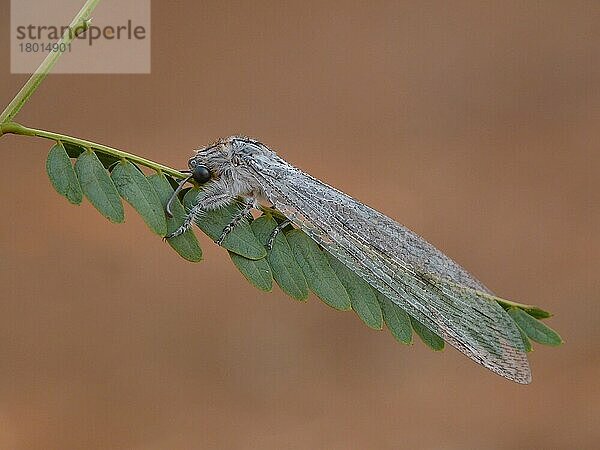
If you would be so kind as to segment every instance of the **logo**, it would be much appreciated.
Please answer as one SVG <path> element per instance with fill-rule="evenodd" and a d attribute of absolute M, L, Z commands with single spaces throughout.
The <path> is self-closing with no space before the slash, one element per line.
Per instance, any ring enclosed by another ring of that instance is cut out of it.
<path fill-rule="evenodd" d="M 85 24 L 69 25 L 84 4 L 83 0 L 57 0 L 50 2 L 46 0 L 11 0 L 11 73 L 33 73 L 48 54 L 55 52 L 62 52 L 60 60 L 53 70 L 53 73 L 94 73 L 99 74 L 150 73 L 151 66 L 150 29 L 150 0 L 105 0 L 99 3 L 92 13 L 90 21 Z"/>

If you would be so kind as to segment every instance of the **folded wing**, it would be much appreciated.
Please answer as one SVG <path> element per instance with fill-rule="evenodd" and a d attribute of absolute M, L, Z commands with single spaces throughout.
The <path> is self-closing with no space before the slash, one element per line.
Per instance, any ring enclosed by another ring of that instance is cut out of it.
<path fill-rule="evenodd" d="M 278 158 L 272 164 L 267 161 L 254 161 L 257 180 L 274 206 L 325 249 L 383 294 L 467 356 L 505 378 L 521 383 L 529 383 L 531 378 L 530 370 L 518 329 L 508 315 L 492 297 L 490 291 L 464 269 L 423 239 L 385 215 L 291 166 Z"/>

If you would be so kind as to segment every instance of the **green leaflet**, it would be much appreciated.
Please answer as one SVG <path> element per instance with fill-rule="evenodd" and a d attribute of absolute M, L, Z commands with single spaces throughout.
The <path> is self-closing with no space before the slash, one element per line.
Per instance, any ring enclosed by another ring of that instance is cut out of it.
<path fill-rule="evenodd" d="M 517 325 L 516 324 L 517 328 L 518 329 L 522 339 L 524 348 L 526 352 L 530 352 L 533 351 L 533 348 L 530 340 L 525 332 Z"/>
<path fill-rule="evenodd" d="M 283 291 L 294 299 L 303 301 L 307 299 L 309 293 L 307 283 L 301 268 L 298 266 L 284 232 L 280 232 L 275 238 L 272 249 L 267 251 L 267 260 L 270 266 L 273 277 L 278 285 Z M 263 215 L 251 223 L 251 227 L 260 243 L 266 244 L 277 223 L 270 215 Z"/>
<path fill-rule="evenodd" d="M 348 268 L 341 262 L 331 255 L 326 252 L 330 265 L 346 290 L 350 298 L 352 308 L 366 325 L 372 329 L 381 330 L 383 325 L 383 318 L 382 311 L 374 291 L 369 284 Z"/>
<path fill-rule="evenodd" d="M 68 142 L 64 142 L 64 146 L 67 153 L 70 158 L 78 158 L 87 148 Z M 107 169 L 119 161 L 117 157 L 100 152 L 96 153 L 99 160 L 106 169 Z"/>
<path fill-rule="evenodd" d="M 133 163 L 123 160 L 116 164 L 111 173 L 111 177 L 119 193 L 142 217 L 145 222 L 152 231 L 160 236 L 164 236 L 167 232 L 167 227 L 165 215 L 161 202 L 155 190 L 140 170 Z"/>
<path fill-rule="evenodd" d="M 258 241 L 262 244 L 266 246 L 270 236 L 274 229 L 277 225 L 277 222 L 273 219 L 271 215 L 266 215 L 264 214 L 251 222 L 251 227 Z"/>
<path fill-rule="evenodd" d="M 444 349 L 445 343 L 443 339 L 423 325 L 417 320 L 410 317 L 410 320 L 413 328 L 417 334 L 426 345 L 435 351 L 440 351 Z"/>
<path fill-rule="evenodd" d="M 333 308 L 340 310 L 347 310 L 351 308 L 351 303 L 347 292 L 331 267 L 326 256 L 319 248 L 315 242 L 300 230 L 293 230 L 285 234 L 298 264 L 302 269 L 309 287 L 320 299 Z"/>
<path fill-rule="evenodd" d="M 509 314 L 520 328 L 524 331 L 527 336 L 538 343 L 551 346 L 557 346 L 563 343 L 562 338 L 553 330 L 521 309 L 513 307 L 508 310 Z"/>
<path fill-rule="evenodd" d="M 256 238 L 247 220 L 243 220 L 228 234 L 223 243 L 224 248 L 247 258 L 256 260 L 266 257 L 266 251 L 264 247 Z M 225 227 L 231 222 L 231 220 L 240 210 L 239 206 L 233 203 L 229 206 L 204 213 L 196 223 L 200 229 L 212 239 L 216 241 L 220 236 Z M 186 208 L 191 209 L 195 203 L 200 190 L 195 188 L 188 191 L 184 198 L 184 204 Z"/>
<path fill-rule="evenodd" d="M 272 284 L 273 278 L 270 266 L 265 257 L 257 260 L 248 259 L 233 252 L 229 251 L 229 254 L 234 264 L 238 269 L 251 284 L 263 291 L 270 292 L 272 289 Z"/>
<path fill-rule="evenodd" d="M 536 306 L 526 305 L 517 304 L 500 298 L 494 298 L 507 312 L 511 309 L 509 308 L 515 307 L 524 311 L 531 316 L 537 319 L 544 319 L 552 317 L 551 313 L 540 308 Z"/>
<path fill-rule="evenodd" d="M 83 198 L 83 194 L 81 188 L 71 161 L 62 143 L 59 142 L 52 147 L 48 155 L 46 163 L 47 173 L 52 184 L 56 191 L 61 195 L 67 198 L 70 203 L 75 204 L 80 204 Z"/>
<path fill-rule="evenodd" d="M 167 243 L 181 256 L 185 259 L 192 262 L 198 262 L 202 260 L 202 251 L 196 237 L 191 229 L 181 235 L 167 240 Z M 157 194 L 164 209 L 168 201 L 174 191 L 166 177 L 162 174 L 154 174 L 147 177 L 148 181 Z M 167 226 L 167 234 L 175 231 L 182 223 L 185 216 L 185 211 L 180 201 L 176 198 L 172 205 L 173 218 L 166 218 Z"/>
<path fill-rule="evenodd" d="M 549 318 L 553 315 L 551 313 L 534 306 L 533 307 L 521 308 L 520 309 L 524 310 L 526 313 L 532 316 L 537 319 L 544 319 Z"/>
<path fill-rule="evenodd" d="M 382 310 L 384 320 L 391 333 L 398 342 L 405 344 L 412 344 L 412 328 L 409 315 L 401 308 L 379 292 L 377 290 L 376 294 Z"/>
<path fill-rule="evenodd" d="M 87 150 L 80 154 L 75 164 L 75 171 L 78 177 L 83 192 L 89 200 L 99 212 L 112 222 L 119 223 L 124 222 L 124 212 L 122 203 L 116 188 L 107 171 L 101 163 L 95 153 L 90 150 Z"/>

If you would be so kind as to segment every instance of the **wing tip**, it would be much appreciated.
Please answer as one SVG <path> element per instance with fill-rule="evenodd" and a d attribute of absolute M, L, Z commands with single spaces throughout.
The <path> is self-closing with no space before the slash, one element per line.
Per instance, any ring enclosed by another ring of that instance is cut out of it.
<path fill-rule="evenodd" d="M 528 360 L 525 352 L 519 352 L 510 356 L 513 356 L 509 361 L 505 360 L 501 361 L 486 361 L 482 363 L 482 365 L 504 378 L 519 384 L 527 385 L 531 383 L 532 379 L 532 375 Z"/>
<path fill-rule="evenodd" d="M 531 371 L 528 365 L 526 367 L 517 369 L 516 373 L 506 374 L 500 374 L 509 380 L 513 381 L 519 384 L 526 385 L 530 384 L 532 380 L 532 376 Z"/>

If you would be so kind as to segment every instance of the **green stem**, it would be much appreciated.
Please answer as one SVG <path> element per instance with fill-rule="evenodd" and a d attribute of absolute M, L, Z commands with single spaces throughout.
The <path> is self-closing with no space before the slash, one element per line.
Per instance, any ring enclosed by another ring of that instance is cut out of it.
<path fill-rule="evenodd" d="M 91 14 L 96 7 L 100 0 L 87 0 L 82 8 L 65 31 L 62 37 L 59 41 L 55 51 L 51 51 L 40 65 L 5 109 L 0 115 L 0 123 L 8 123 L 16 116 L 21 109 L 55 65 L 62 53 L 61 48 L 67 48 L 69 43 L 71 43 L 75 37 L 89 28 L 89 24 L 91 20 Z"/>
<path fill-rule="evenodd" d="M 68 142 L 82 147 L 89 148 L 99 152 L 111 155 L 117 158 L 123 158 L 135 163 L 169 175 L 176 178 L 185 178 L 188 176 L 172 168 L 141 157 L 105 145 L 82 139 L 58 133 L 42 130 L 27 127 L 17 123 L 11 122 L 10 123 L 0 124 L 0 136 L 4 134 L 13 134 L 38 137 L 57 141 Z"/>

